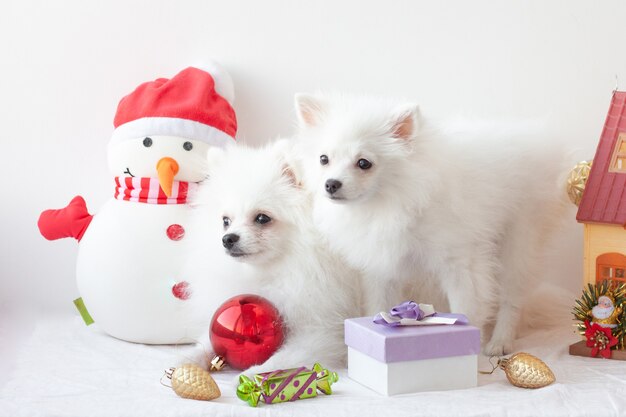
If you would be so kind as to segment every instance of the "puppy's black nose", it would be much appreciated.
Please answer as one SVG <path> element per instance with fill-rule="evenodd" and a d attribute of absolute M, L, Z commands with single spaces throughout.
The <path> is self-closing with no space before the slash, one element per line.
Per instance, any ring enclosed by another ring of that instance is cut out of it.
<path fill-rule="evenodd" d="M 334 179 L 330 179 L 326 181 L 325 186 L 326 191 L 330 194 L 333 194 L 342 187 L 342 183 L 339 181 Z"/>
<path fill-rule="evenodd" d="M 226 249 L 231 249 L 234 245 L 240 238 L 238 234 L 229 233 L 231 234 L 228 234 L 224 235 L 222 239 L 223 245 Z"/>

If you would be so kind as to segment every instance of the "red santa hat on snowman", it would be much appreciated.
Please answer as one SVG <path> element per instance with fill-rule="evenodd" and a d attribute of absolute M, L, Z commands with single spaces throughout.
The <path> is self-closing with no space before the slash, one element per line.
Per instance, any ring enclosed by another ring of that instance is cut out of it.
<path fill-rule="evenodd" d="M 191 67 L 184 69 L 171 79 L 161 78 L 141 84 L 131 93 L 123 98 L 119 103 L 114 120 L 114 130 L 110 144 L 113 145 L 122 141 L 152 135 L 176 136 L 205 142 L 213 146 L 223 147 L 234 142 L 237 128 L 236 116 L 232 106 L 234 99 L 234 88 L 230 75 L 215 62 L 202 65 L 202 69 Z"/>

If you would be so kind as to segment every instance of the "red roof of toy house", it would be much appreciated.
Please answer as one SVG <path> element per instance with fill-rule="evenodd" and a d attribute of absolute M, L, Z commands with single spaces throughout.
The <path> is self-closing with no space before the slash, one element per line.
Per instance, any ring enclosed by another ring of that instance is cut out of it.
<path fill-rule="evenodd" d="M 613 95 L 605 123 L 577 214 L 577 218 L 579 222 L 615 224 L 626 227 L 626 172 L 608 172 L 614 148 L 620 133 L 626 133 L 626 92 L 620 92 L 616 91 Z"/>

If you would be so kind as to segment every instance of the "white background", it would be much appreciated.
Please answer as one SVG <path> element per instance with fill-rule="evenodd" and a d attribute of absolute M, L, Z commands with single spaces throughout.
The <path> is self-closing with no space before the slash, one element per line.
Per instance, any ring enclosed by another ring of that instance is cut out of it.
<path fill-rule="evenodd" d="M 39 234 L 35 223 L 42 209 L 62 207 L 76 194 L 83 195 L 93 213 L 113 194 L 113 183 L 106 164 L 106 149 L 118 100 L 142 82 L 162 76 L 170 77 L 184 67 L 213 56 L 230 70 L 236 87 L 240 142 L 258 144 L 293 131 L 292 96 L 297 91 L 336 89 L 403 97 L 418 102 L 426 114 L 441 116 L 461 114 L 490 119 L 539 119 L 560 130 L 581 158 L 592 158 L 618 74 L 626 89 L 626 3 L 619 1 L 420 1 L 416 0 L 216 1 L 53 1 L 3 0 L 0 4 L 0 181 L 2 200 L 0 206 L 0 312 L 15 305 L 46 312 L 70 312 L 76 293 L 74 270 L 77 246 L 74 240 L 47 242 Z M 573 205 L 550 265 L 556 283 L 569 290 L 579 291 L 581 281 L 581 226 L 575 223 Z"/>

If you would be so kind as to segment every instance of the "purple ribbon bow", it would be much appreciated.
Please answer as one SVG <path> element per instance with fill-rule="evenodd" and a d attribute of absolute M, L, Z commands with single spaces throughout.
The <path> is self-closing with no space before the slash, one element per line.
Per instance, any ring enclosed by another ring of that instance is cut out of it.
<path fill-rule="evenodd" d="M 420 309 L 419 304 L 413 301 L 406 301 L 394 307 L 390 311 L 390 315 L 401 319 L 406 318 L 416 320 L 421 320 L 426 316 L 422 310 Z M 378 324 L 383 324 L 389 326 L 398 326 L 400 323 L 389 323 L 383 319 L 381 315 L 377 314 L 373 321 Z"/>
<path fill-rule="evenodd" d="M 396 318 L 403 319 L 411 319 L 419 321 L 427 317 L 433 317 L 454 318 L 458 320 L 454 324 L 468 324 L 467 317 L 462 314 L 446 313 L 439 313 L 427 314 L 419 308 L 419 304 L 413 301 L 406 301 L 394 307 L 390 310 L 390 315 Z M 400 322 L 390 323 L 385 320 L 379 313 L 373 319 L 374 323 L 392 327 L 401 326 Z"/>

